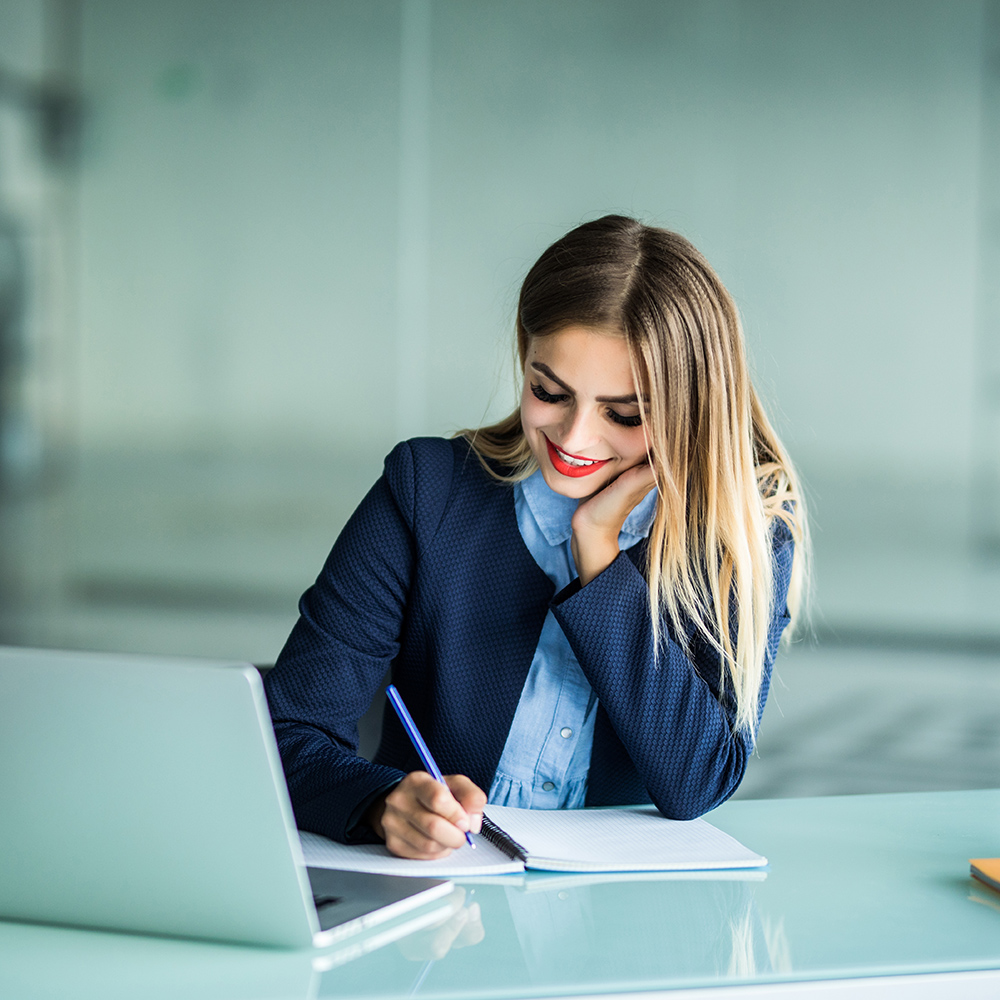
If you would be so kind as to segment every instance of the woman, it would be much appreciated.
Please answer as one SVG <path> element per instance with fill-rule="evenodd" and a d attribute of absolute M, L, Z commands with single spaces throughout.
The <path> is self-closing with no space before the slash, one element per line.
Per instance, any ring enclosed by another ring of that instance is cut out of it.
<path fill-rule="evenodd" d="M 692 819 L 735 792 L 753 747 L 779 639 L 801 602 L 806 518 L 794 471 L 750 384 L 737 309 L 699 251 L 678 235 L 612 215 L 571 231 L 545 251 L 526 277 L 518 304 L 517 341 L 525 381 L 519 409 L 498 424 L 445 439 L 418 439 L 399 445 L 386 459 L 385 472 L 347 523 L 319 577 L 300 602 L 301 616 L 266 683 L 270 706 L 298 825 L 348 843 L 384 839 L 390 851 L 406 857 L 439 858 L 464 843 L 464 830 L 477 830 L 485 801 L 537 809 L 652 802 L 668 817 Z M 386 712 L 381 743 L 372 763 L 356 756 L 358 723 L 390 664 L 395 682 L 447 778 L 447 788 L 425 774 L 394 714 Z"/>

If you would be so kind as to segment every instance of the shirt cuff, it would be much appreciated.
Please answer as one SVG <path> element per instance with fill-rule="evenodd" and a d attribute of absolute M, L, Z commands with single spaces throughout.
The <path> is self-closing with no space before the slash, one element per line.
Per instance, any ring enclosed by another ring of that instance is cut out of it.
<path fill-rule="evenodd" d="M 551 606 L 556 606 L 567 600 L 581 590 L 582 585 L 578 576 L 569 584 L 553 597 L 551 602 Z"/>
<path fill-rule="evenodd" d="M 379 844 L 384 842 L 363 819 L 364 814 L 373 802 L 381 796 L 385 795 L 398 785 L 398 781 L 391 783 L 369 795 L 357 805 L 350 815 L 345 825 L 345 842 L 349 844 Z"/>

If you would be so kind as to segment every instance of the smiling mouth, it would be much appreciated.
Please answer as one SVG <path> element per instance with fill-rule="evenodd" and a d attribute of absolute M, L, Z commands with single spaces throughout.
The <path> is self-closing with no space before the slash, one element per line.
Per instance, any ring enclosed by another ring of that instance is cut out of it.
<path fill-rule="evenodd" d="M 571 455 L 559 449 L 546 437 L 545 439 L 550 460 L 554 468 L 562 475 L 576 478 L 591 474 L 604 466 L 611 460 L 593 460 Z"/>

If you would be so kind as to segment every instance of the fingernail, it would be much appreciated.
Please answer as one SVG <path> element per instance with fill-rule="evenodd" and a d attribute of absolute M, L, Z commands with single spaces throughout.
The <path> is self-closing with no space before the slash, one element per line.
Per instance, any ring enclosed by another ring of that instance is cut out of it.
<path fill-rule="evenodd" d="M 471 828 L 470 827 L 469 816 L 465 816 L 459 819 L 456 824 L 461 831 L 466 832 L 470 832 Z"/>
<path fill-rule="evenodd" d="M 474 833 L 481 833 L 483 814 L 472 814 L 470 818 L 471 822 L 470 830 Z"/>

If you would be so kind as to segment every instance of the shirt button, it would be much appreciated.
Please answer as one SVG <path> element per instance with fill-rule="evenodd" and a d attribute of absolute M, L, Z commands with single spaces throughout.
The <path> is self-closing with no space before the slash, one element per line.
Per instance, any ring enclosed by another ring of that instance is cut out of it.
<path fill-rule="evenodd" d="M 560 730 L 560 736 L 565 739 L 570 738 L 573 734 L 572 728 L 565 727 Z"/>
<path fill-rule="evenodd" d="M 547 781 L 543 783 L 542 788 L 545 791 L 551 791 L 555 789 L 555 785 L 552 781 Z"/>

